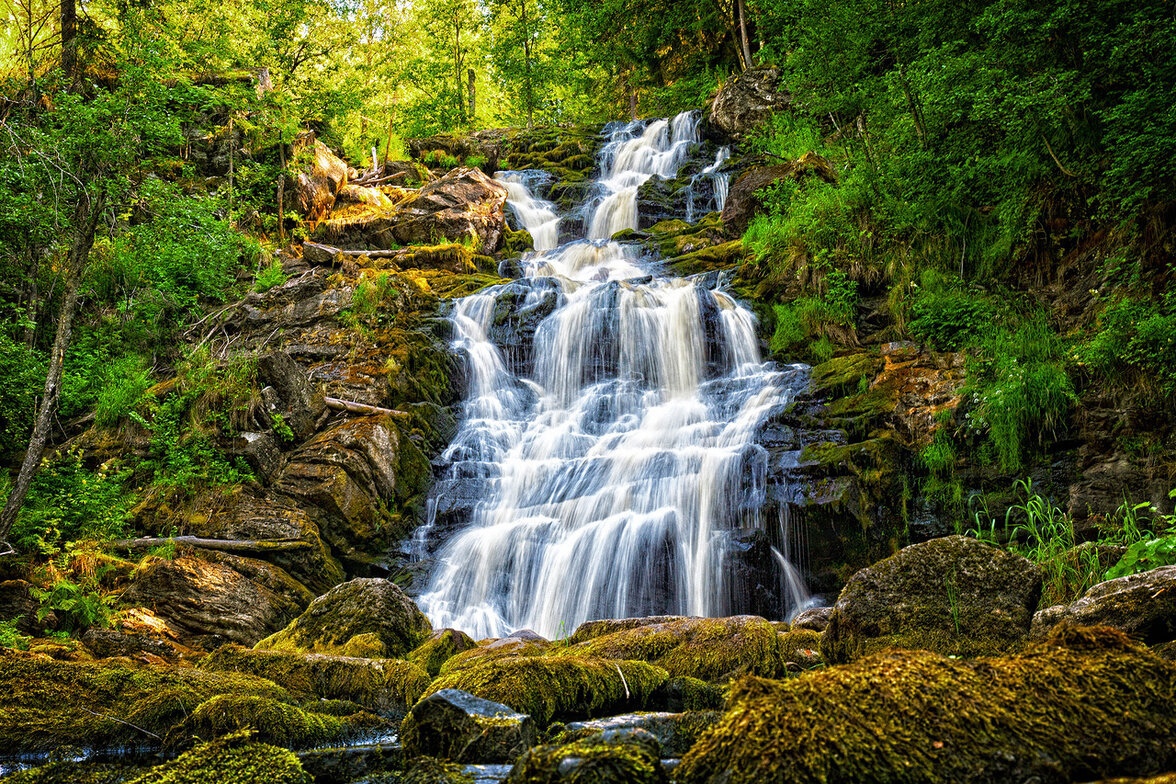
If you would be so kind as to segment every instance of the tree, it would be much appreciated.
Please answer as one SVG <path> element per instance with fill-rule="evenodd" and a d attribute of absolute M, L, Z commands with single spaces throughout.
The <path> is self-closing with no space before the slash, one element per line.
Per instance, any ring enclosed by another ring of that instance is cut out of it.
<path fill-rule="evenodd" d="M 166 114 L 166 92 L 149 63 L 136 61 L 132 38 L 131 59 L 124 59 L 116 88 L 96 88 L 88 95 L 62 91 L 53 96 L 48 110 L 33 105 L 9 116 L 3 123 L 5 147 L 0 165 L 4 170 L 0 183 L 36 194 L 51 208 L 39 216 L 50 223 L 56 239 L 47 249 L 64 290 L 55 320 L 56 328 L 43 390 L 28 446 L 17 479 L 0 514 L 0 550 L 12 528 L 42 458 L 61 393 L 62 372 L 71 339 L 80 288 L 98 231 L 130 198 L 144 162 L 167 146 L 179 147 L 179 125 Z M 3 228 L 9 231 L 20 229 L 7 221 Z"/>

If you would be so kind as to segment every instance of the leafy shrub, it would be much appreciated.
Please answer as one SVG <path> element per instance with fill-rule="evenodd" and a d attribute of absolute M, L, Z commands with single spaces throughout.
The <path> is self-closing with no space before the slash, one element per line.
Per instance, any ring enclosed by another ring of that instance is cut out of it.
<path fill-rule="evenodd" d="M 290 277 L 284 273 L 280 260 L 275 258 L 270 264 L 257 273 L 254 287 L 255 291 L 261 293 L 280 285 L 284 284 Z"/>
<path fill-rule="evenodd" d="M 25 635 L 21 634 L 17 628 L 17 623 L 22 619 L 19 617 L 6 620 L 0 620 L 0 648 L 6 648 L 20 650 L 27 650 L 28 643 L 31 638 Z"/>
<path fill-rule="evenodd" d="M 1176 292 L 1167 291 L 1162 302 L 1125 297 L 1108 306 L 1099 318 L 1097 331 L 1089 341 L 1076 352 L 1078 357 L 1097 372 L 1112 379 L 1121 377 L 1125 366 L 1154 380 L 1163 395 L 1169 396 L 1176 392 Z"/>
<path fill-rule="evenodd" d="M 152 383 L 149 370 L 143 358 L 136 355 L 128 355 L 111 363 L 103 375 L 103 382 L 98 392 L 95 407 L 95 420 L 98 425 L 109 426 L 116 424 L 130 413 L 141 402 Z"/>
<path fill-rule="evenodd" d="M 26 446 L 35 416 L 35 404 L 43 388 L 46 370 L 43 357 L 40 353 L 12 340 L 0 332 L 0 355 L 4 358 L 0 365 L 0 458 L 8 458 L 16 454 Z"/>
<path fill-rule="evenodd" d="M 51 612 L 57 616 L 63 631 L 81 630 L 93 626 L 110 627 L 115 600 L 114 596 L 74 582 L 66 578 L 56 580 L 48 589 L 34 587 L 30 589 L 31 595 L 41 603 L 38 612 L 38 620 L 42 620 Z"/>
<path fill-rule="evenodd" d="M 1109 580 L 1142 572 L 1162 566 L 1176 564 L 1176 533 L 1131 544 L 1117 563 L 1106 572 L 1105 579 Z"/>
<path fill-rule="evenodd" d="M 988 301 L 975 292 L 967 290 L 959 279 L 946 279 L 932 271 L 925 271 L 921 280 L 922 284 L 911 308 L 912 320 L 907 324 L 911 335 L 942 350 L 957 351 L 974 345 L 991 324 L 995 314 L 994 309 Z"/>

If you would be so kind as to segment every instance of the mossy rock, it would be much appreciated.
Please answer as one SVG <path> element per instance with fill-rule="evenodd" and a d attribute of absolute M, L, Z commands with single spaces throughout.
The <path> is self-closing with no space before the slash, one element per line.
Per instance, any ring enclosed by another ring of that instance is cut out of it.
<path fill-rule="evenodd" d="M 602 732 L 639 730 L 649 733 L 657 742 L 659 749 L 659 757 L 677 759 L 686 753 L 706 730 L 715 725 L 722 715 L 716 710 L 706 710 L 675 713 L 659 712 L 647 712 L 628 714 L 588 721 L 569 723 L 565 731 L 552 738 L 552 744 L 563 744 L 583 739 Z"/>
<path fill-rule="evenodd" d="M 809 629 L 797 629 L 784 632 L 778 632 L 777 641 L 780 657 L 783 662 L 796 664 L 802 668 L 808 668 L 821 663 L 821 655 L 820 651 L 823 633 Z"/>
<path fill-rule="evenodd" d="M 213 671 L 243 672 L 266 678 L 297 694 L 323 699 L 349 701 L 381 715 L 399 718 L 418 700 L 430 683 L 431 676 L 417 665 L 408 661 L 392 659 L 372 659 L 266 650 L 258 651 L 230 645 L 222 647 L 201 662 L 201 668 Z"/>
<path fill-rule="evenodd" d="M 765 619 L 755 616 L 735 616 L 727 618 L 676 618 L 620 630 L 561 649 L 554 649 L 551 656 L 589 656 L 607 659 L 623 659 L 647 661 L 663 669 L 671 676 L 688 676 L 708 681 L 727 680 L 736 675 L 753 674 L 769 677 L 781 675 L 785 671 L 775 627 Z"/>
<path fill-rule="evenodd" d="M 887 648 L 928 649 L 944 654 L 978 656 L 1009 652 L 1020 648 L 1028 638 L 1031 621 L 1042 591 L 1042 570 L 1024 558 L 970 537 L 950 536 L 910 546 L 884 560 L 853 575 L 840 594 L 822 638 L 821 652 L 829 663 L 846 662 Z"/>
<path fill-rule="evenodd" d="M 270 681 L 242 673 L 210 672 L 183 667 L 136 666 L 123 659 L 84 663 L 61 662 L 37 655 L 0 650 L 0 747 L 11 753 L 47 751 L 66 746 L 101 748 L 125 744 L 158 743 L 202 703 L 218 694 L 246 695 L 281 700 L 291 699 L 286 691 Z"/>
<path fill-rule="evenodd" d="M 65 761 L 58 761 L 34 768 L 15 772 L 3 778 L 4 784 L 123 784 L 141 773 L 143 769 L 121 764 Z"/>
<path fill-rule="evenodd" d="M 436 631 L 423 643 L 408 654 L 407 659 L 425 671 L 431 677 L 436 677 L 445 663 L 454 656 L 465 651 L 475 648 L 477 644 L 471 637 L 462 631 L 448 628 Z"/>
<path fill-rule="evenodd" d="M 290 751 L 267 744 L 249 741 L 247 732 L 200 745 L 171 761 L 155 767 L 127 784 L 237 784 L 312 784 L 312 778 L 303 769 L 296 756 Z"/>
<path fill-rule="evenodd" d="M 1025 781 L 1059 784 L 1113 775 L 1145 775 L 1176 767 L 1176 669 L 1116 630 L 1069 627 L 1018 656 L 970 661 L 953 659 L 929 651 L 889 652 L 780 683 L 748 677 L 733 688 L 730 706 L 720 723 L 692 748 L 674 774 L 680 784 L 751 784 L 761 782 L 862 782 L 915 784 L 951 781 L 962 784 Z"/>
<path fill-rule="evenodd" d="M 337 586 L 311 603 L 307 610 L 286 628 L 260 641 L 255 647 L 260 650 L 280 650 L 304 653 L 319 653 L 377 658 L 393 658 L 403 656 L 426 640 L 432 632 L 431 624 L 411 600 L 393 582 L 379 578 L 359 578 Z"/>
<path fill-rule="evenodd" d="M 502 253 L 506 255 L 518 255 L 534 249 L 534 240 L 530 232 L 524 229 L 513 231 L 508 228 L 504 233 L 504 239 Z"/>
<path fill-rule="evenodd" d="M 458 689 L 508 706 L 519 712 L 530 715 L 541 728 L 555 719 L 578 719 L 642 709 L 656 689 L 669 678 L 665 670 L 638 661 L 616 661 L 585 657 L 559 657 L 522 656 L 486 659 L 452 671 L 447 671 L 432 683 L 426 696 L 445 689 Z"/>
<path fill-rule="evenodd" d="M 509 763 L 536 743 L 535 723 L 530 716 L 515 712 L 506 705 L 477 697 L 461 690 L 443 689 L 419 701 L 402 723 L 399 735 L 405 754 L 409 756 L 424 755 L 468 763 Z"/>
<path fill-rule="evenodd" d="M 197 737 L 208 740 L 246 730 L 254 732 L 258 740 L 290 748 L 303 748 L 330 743 L 335 743 L 379 727 L 394 727 L 372 714 L 364 712 L 342 717 L 301 708 L 272 698 L 225 694 L 216 696 L 199 705 L 179 729 L 177 736 Z"/>
<path fill-rule="evenodd" d="M 492 661 L 525 657 L 543 656 L 552 648 L 552 644 L 543 640 L 535 640 L 510 637 L 485 641 L 473 648 L 457 653 L 443 662 L 439 669 L 439 675 L 446 675 Z"/>
<path fill-rule="evenodd" d="M 883 360 L 872 354 L 863 352 L 849 354 L 832 358 L 813 367 L 811 371 L 811 379 L 816 393 L 840 397 L 855 394 L 860 386 L 863 378 L 873 380 L 883 365 Z"/>
<path fill-rule="evenodd" d="M 718 685 L 690 677 L 671 677 L 651 695 L 648 707 L 653 710 L 673 712 L 710 711 L 722 708 L 725 701 L 725 688 Z"/>
<path fill-rule="evenodd" d="M 536 747 L 527 752 L 516 764 L 506 779 L 505 784 L 647 784 L 666 784 L 668 780 L 660 762 L 658 743 L 645 733 L 602 732 L 562 745 L 555 744 Z"/>
<path fill-rule="evenodd" d="M 402 774 L 390 776 L 386 778 L 370 779 L 371 784 L 381 784 L 385 781 L 389 784 L 474 784 L 474 778 L 466 773 L 464 765 L 446 760 L 429 757 L 418 757 L 412 763 Z"/>
<path fill-rule="evenodd" d="M 396 258 L 399 267 L 408 270 L 432 270 L 445 271 L 455 274 L 467 274 L 477 271 L 478 267 L 475 261 L 475 253 L 469 246 L 456 243 L 445 243 L 431 246 L 414 246 Z"/>
<path fill-rule="evenodd" d="M 735 267 L 744 259 L 742 240 L 735 240 L 726 243 L 700 248 L 674 257 L 668 260 L 667 264 L 674 273 L 681 276 L 687 276 Z"/>

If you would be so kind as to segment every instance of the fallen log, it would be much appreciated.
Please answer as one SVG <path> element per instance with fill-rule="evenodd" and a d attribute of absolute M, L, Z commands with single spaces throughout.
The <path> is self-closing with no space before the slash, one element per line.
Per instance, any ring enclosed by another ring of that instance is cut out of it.
<path fill-rule="evenodd" d="M 388 415 L 402 417 L 410 416 L 408 412 L 365 404 L 352 401 L 348 401 L 325 396 L 324 401 L 328 408 L 345 411 L 352 413 L 368 415 Z"/>
<path fill-rule="evenodd" d="M 187 535 L 171 537 L 142 537 L 133 539 L 115 540 L 109 545 L 116 549 L 143 550 L 170 544 L 179 544 L 206 549 L 225 551 L 261 551 L 268 552 L 313 548 L 312 543 L 302 540 L 236 540 L 205 538 Z"/>

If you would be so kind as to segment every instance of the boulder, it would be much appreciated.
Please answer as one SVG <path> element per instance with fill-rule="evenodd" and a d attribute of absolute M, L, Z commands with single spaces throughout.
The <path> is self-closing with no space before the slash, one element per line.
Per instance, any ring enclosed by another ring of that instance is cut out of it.
<path fill-rule="evenodd" d="M 401 244 L 433 244 L 444 238 L 452 241 L 473 240 L 480 253 L 490 255 L 500 246 L 505 228 L 506 188 L 489 177 L 479 169 L 459 168 L 439 179 L 422 187 L 415 198 L 400 208 L 394 233 Z"/>
<path fill-rule="evenodd" d="M 780 87 L 780 70 L 775 66 L 749 69 L 727 81 L 719 90 L 712 101 L 707 114 L 708 124 L 726 140 L 736 141 L 766 122 L 773 114 L 787 109 L 791 103 L 791 96 Z"/>
<path fill-rule="evenodd" d="M 536 743 L 535 725 L 529 716 L 514 711 L 505 705 L 476 697 L 466 692 L 454 689 L 442 689 L 419 701 L 411 710 L 401 725 L 400 739 L 408 756 L 424 755 L 468 763 L 509 763 Z"/>
<path fill-rule="evenodd" d="M 846 662 L 885 648 L 929 649 L 940 653 L 970 656 L 990 655 L 1017 649 L 1027 640 L 1032 618 L 1042 591 L 1041 569 L 1026 559 L 967 536 L 950 536 L 910 546 L 852 576 L 840 594 L 822 638 L 821 651 L 829 663 Z"/>
<path fill-rule="evenodd" d="M 199 738 L 205 741 L 246 730 L 259 740 L 290 748 L 303 748 L 342 743 L 361 734 L 371 734 L 380 729 L 388 733 L 395 725 L 351 704 L 334 705 L 328 702 L 311 702 L 299 707 L 281 699 L 265 696 L 230 694 L 218 694 L 201 703 L 174 732 L 177 739 Z"/>
<path fill-rule="evenodd" d="M 930 651 L 892 651 L 782 682 L 748 678 L 733 687 L 728 709 L 717 725 L 694 745 L 674 773 L 680 784 L 842 782 L 990 784 L 1011 781 L 1061 784 L 1116 775 L 1142 775 L 1176 768 L 1176 665 L 1163 661 L 1116 630 L 1068 627 L 1018 656 L 975 660 L 952 659 Z"/>
<path fill-rule="evenodd" d="M 382 716 L 403 717 L 425 691 L 430 681 L 429 675 L 412 663 L 396 659 L 372 659 L 321 654 L 307 654 L 273 650 L 254 650 L 233 645 L 220 647 L 200 662 L 200 667 L 207 671 L 244 673 L 268 679 L 293 693 L 321 700 L 346 700 Z"/>
<path fill-rule="evenodd" d="M 764 204 L 758 194 L 764 189 L 783 180 L 816 176 L 830 183 L 836 182 L 835 171 L 827 160 L 809 151 L 795 161 L 783 164 L 757 166 L 750 168 L 733 181 L 722 212 L 722 221 L 729 235 L 741 236 L 755 215 L 763 212 Z"/>
<path fill-rule="evenodd" d="M 309 221 L 318 221 L 330 212 L 340 191 L 347 183 L 348 166 L 311 133 L 300 136 L 294 146 L 296 156 L 307 152 L 309 159 L 307 168 L 297 174 L 295 180 L 296 202 L 298 211 Z"/>
<path fill-rule="evenodd" d="M 15 579 L 0 582 L 0 620 L 12 621 L 17 631 L 26 635 L 37 635 L 43 632 L 46 626 L 43 620 L 38 619 L 37 614 L 41 605 L 30 593 L 32 585 L 24 580 Z"/>
<path fill-rule="evenodd" d="M 461 631 L 449 628 L 434 631 L 427 640 L 408 654 L 407 659 L 416 664 L 433 677 L 437 676 L 445 662 L 457 654 L 474 648 L 478 645 L 470 636 Z"/>
<path fill-rule="evenodd" d="M 257 369 L 259 382 L 273 389 L 276 394 L 276 402 L 268 407 L 270 418 L 281 415 L 281 421 L 287 425 L 297 440 L 305 440 L 315 432 L 317 419 L 325 410 L 324 396 L 300 364 L 282 350 L 261 355 L 257 359 Z"/>
<path fill-rule="evenodd" d="M 1045 636 L 1051 628 L 1064 621 L 1088 625 L 1108 626 L 1119 629 L 1149 645 L 1157 645 L 1176 640 L 1176 566 L 1164 566 L 1152 570 L 1103 582 L 1092 587 L 1079 599 L 1067 606 L 1055 606 L 1038 612 L 1033 618 L 1032 630 L 1035 637 Z"/>
<path fill-rule="evenodd" d="M 502 703 L 519 712 L 527 714 L 542 728 L 555 719 L 577 719 L 643 709 L 654 691 L 669 678 L 665 671 L 644 662 L 607 660 L 588 657 L 566 657 L 518 656 L 480 660 L 456 670 L 447 669 L 431 684 L 428 695 L 447 689 L 459 689 L 489 700 Z"/>
<path fill-rule="evenodd" d="M 640 730 L 648 733 L 657 740 L 660 757 L 679 758 L 691 748 L 701 734 L 715 724 L 720 717 L 720 712 L 710 710 L 679 713 L 653 712 L 622 715 L 567 724 L 567 733 L 587 735 L 619 730 L 623 731 Z"/>
<path fill-rule="evenodd" d="M 171 560 L 149 557 L 142 562 L 121 598 L 122 605 L 146 607 L 165 620 L 182 635 L 181 641 L 188 646 L 210 649 L 228 642 L 250 645 L 287 624 L 311 602 L 313 594 L 283 570 L 264 561 L 224 553 L 202 552 L 198 555 L 181 556 Z"/>
<path fill-rule="evenodd" d="M 664 670 L 671 676 L 687 676 L 708 681 L 725 681 L 738 674 L 750 673 L 770 677 L 782 675 L 786 671 L 777 630 L 771 623 L 757 616 L 735 616 L 727 618 L 664 618 L 652 623 L 622 628 L 635 619 L 617 622 L 588 622 L 598 629 L 605 623 L 621 626 L 617 631 L 593 637 L 566 647 L 552 650 L 550 656 L 588 656 L 609 659 L 646 661 Z M 586 624 L 574 633 L 570 641 L 581 639 L 593 632 L 580 633 Z"/>
<path fill-rule="evenodd" d="M 152 768 L 145 773 L 130 780 L 127 784 L 177 784 L 181 782 L 232 782 L 236 784 L 311 784 L 313 779 L 302 767 L 297 756 L 287 749 L 255 741 L 251 733 L 236 733 L 198 746 L 172 760 Z"/>
<path fill-rule="evenodd" d="M 383 549 L 381 544 L 392 532 L 384 509 L 395 497 L 400 436 L 388 416 L 371 416 L 346 420 L 318 434 L 291 453 L 287 466 L 274 483 L 274 494 L 307 511 L 338 558 L 359 568 Z"/>
<path fill-rule="evenodd" d="M 608 730 L 565 744 L 553 744 L 532 748 L 516 764 L 506 779 L 504 784 L 530 784 L 534 782 L 577 784 L 666 784 L 668 779 L 660 761 L 657 741 L 649 733 L 639 730 Z"/>
<path fill-rule="evenodd" d="M 314 600 L 307 609 L 286 628 L 257 643 L 258 650 L 272 650 L 321 653 L 374 658 L 388 658 L 401 657 L 421 644 L 433 632 L 429 621 L 410 599 L 391 581 L 379 578 L 358 578 L 342 584 Z"/>
<path fill-rule="evenodd" d="M 791 628 L 795 630 L 807 629 L 822 633 L 827 627 L 832 613 L 832 607 L 817 607 L 803 610 L 795 615 L 791 620 Z"/>

